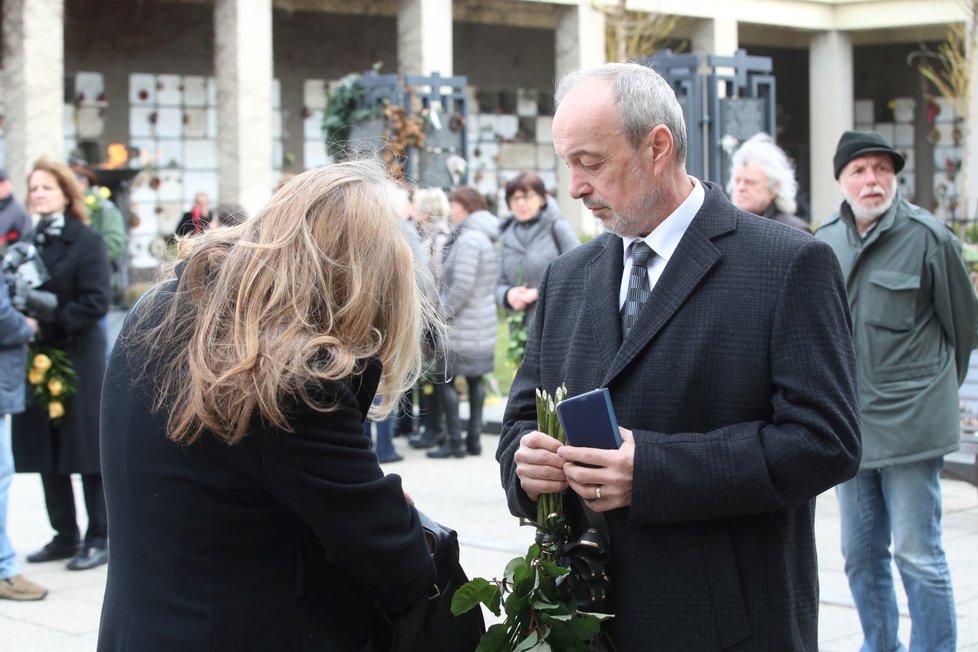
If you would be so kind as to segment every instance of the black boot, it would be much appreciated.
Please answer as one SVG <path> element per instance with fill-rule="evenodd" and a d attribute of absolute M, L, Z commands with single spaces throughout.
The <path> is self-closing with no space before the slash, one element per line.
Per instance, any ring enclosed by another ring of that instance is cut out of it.
<path fill-rule="evenodd" d="M 485 390 L 483 380 L 481 376 L 466 378 L 469 396 L 470 413 L 467 430 L 466 445 L 467 453 L 471 455 L 480 455 L 482 450 L 480 442 L 480 438 L 482 427 L 482 414 L 485 395 Z"/>
<path fill-rule="evenodd" d="M 434 459 L 443 459 L 451 457 L 458 458 L 462 458 L 466 457 L 466 449 L 461 438 L 461 433 L 458 433 L 457 439 L 450 437 L 448 441 L 436 450 L 427 452 L 426 457 Z"/>
<path fill-rule="evenodd" d="M 409 444 L 412 448 L 419 449 L 429 448 L 443 444 L 446 439 L 444 428 L 442 424 L 442 411 L 439 399 L 434 390 L 430 394 L 426 392 L 427 387 L 422 387 L 420 394 L 419 401 L 423 426 L 421 434 L 416 437 L 409 438 Z"/>
<path fill-rule="evenodd" d="M 431 448 L 437 446 L 439 442 L 438 434 L 429 428 L 425 428 L 420 434 L 410 437 L 408 442 L 410 447 L 417 449 Z"/>
<path fill-rule="evenodd" d="M 437 450 L 428 452 L 427 457 L 435 459 L 443 459 L 451 457 L 462 458 L 466 457 L 466 450 L 462 438 L 458 407 L 458 395 L 452 382 L 435 384 L 435 394 L 438 404 L 444 415 L 449 436 L 447 441 Z"/>

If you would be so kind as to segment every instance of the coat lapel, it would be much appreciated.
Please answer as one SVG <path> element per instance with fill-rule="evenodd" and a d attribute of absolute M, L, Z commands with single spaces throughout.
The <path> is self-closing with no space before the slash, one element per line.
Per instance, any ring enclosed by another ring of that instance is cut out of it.
<path fill-rule="evenodd" d="M 694 218 L 639 315 L 637 322 L 614 355 L 600 386 L 608 386 L 612 381 L 655 337 L 683 304 L 721 257 L 721 253 L 711 240 L 715 237 L 736 229 L 736 212 L 724 210 L 724 204 L 718 196 L 719 190 L 713 184 L 703 183 L 707 191 L 703 206 Z M 616 309 L 618 295 L 617 286 L 614 295 Z M 618 310 L 612 312 L 617 321 Z M 623 267 L 619 258 L 618 270 Z M 620 324 L 617 331 L 620 337 Z"/>
<path fill-rule="evenodd" d="M 621 238 L 610 234 L 604 235 L 603 251 L 589 262 L 585 272 L 583 301 L 591 307 L 586 310 L 593 335 L 592 342 L 601 359 L 599 368 L 608 368 L 620 348 L 622 336 L 618 304 L 620 285 L 623 268 L 623 247 Z"/>

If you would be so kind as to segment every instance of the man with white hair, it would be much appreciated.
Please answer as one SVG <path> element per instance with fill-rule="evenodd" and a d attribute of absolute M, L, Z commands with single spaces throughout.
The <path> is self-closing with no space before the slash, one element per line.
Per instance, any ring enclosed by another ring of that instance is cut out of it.
<path fill-rule="evenodd" d="M 727 190 L 734 205 L 741 209 L 810 233 L 809 224 L 795 215 L 797 207 L 795 198 L 798 186 L 791 163 L 783 150 L 777 146 L 767 133 L 758 133 L 743 143 L 732 157 L 731 172 Z"/>
<path fill-rule="evenodd" d="M 864 633 L 864 650 L 904 650 L 898 638 L 898 611 L 891 568 L 890 545 L 907 594 L 911 623 L 910 650 L 953 651 L 956 647 L 955 609 L 950 576 L 941 539 L 941 491 L 939 480 L 944 455 L 959 447 L 958 389 L 966 374 L 978 327 L 978 303 L 953 232 L 922 208 L 911 204 L 898 192 L 896 174 L 904 167 L 904 158 L 877 132 L 847 131 L 841 136 L 834 159 L 834 172 L 845 200 L 837 213 L 828 218 L 814 235 L 834 248 L 847 281 L 856 355 L 863 449 L 858 475 L 837 487 L 845 568 Z"/>

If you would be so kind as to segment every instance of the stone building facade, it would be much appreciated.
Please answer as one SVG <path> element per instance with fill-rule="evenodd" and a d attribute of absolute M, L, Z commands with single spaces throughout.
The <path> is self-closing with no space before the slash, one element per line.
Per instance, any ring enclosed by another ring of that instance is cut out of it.
<path fill-rule="evenodd" d="M 571 69 L 605 61 L 605 22 L 599 0 L 90 0 L 2 0 L 2 161 L 15 181 L 15 194 L 23 198 L 30 164 L 41 154 L 61 158 L 76 149 L 95 162 L 103 162 L 110 143 L 122 143 L 141 153 L 130 165 L 151 166 L 131 195 L 141 220 L 129 235 L 134 267 L 151 265 L 154 242 L 168 233 L 199 190 L 216 200 L 237 201 L 253 212 L 269 197 L 279 176 L 327 162 L 320 124 L 330 83 L 350 73 L 376 69 L 382 73 L 464 75 L 469 81 L 469 181 L 489 195 L 520 169 L 536 168 L 557 192 L 564 214 L 584 232 L 595 230 L 595 222 L 566 196 L 563 167 L 555 160 L 549 135 L 554 80 Z M 950 212 L 950 198 L 961 192 L 959 174 L 969 117 L 961 106 L 932 95 L 916 69 L 923 44 L 942 41 L 950 26 L 966 20 L 963 3 L 953 0 L 633 0 L 628 8 L 679 16 L 667 43 L 700 53 L 732 54 L 738 47 L 772 59 L 778 82 L 779 140 L 796 161 L 807 215 L 816 221 L 829 214 L 840 200 L 830 168 L 838 134 L 853 126 L 878 128 L 908 155 L 908 168 L 901 180 L 905 191 L 923 204 Z"/>

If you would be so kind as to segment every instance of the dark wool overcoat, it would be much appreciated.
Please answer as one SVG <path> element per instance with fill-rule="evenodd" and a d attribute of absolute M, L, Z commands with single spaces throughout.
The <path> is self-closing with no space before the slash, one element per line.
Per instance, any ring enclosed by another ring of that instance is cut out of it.
<path fill-rule="evenodd" d="M 40 255 L 51 277 L 40 289 L 55 293 L 59 299 L 54 321 L 41 321 L 40 343 L 65 350 L 77 374 L 77 392 L 65 401 L 65 415 L 59 426 L 52 426 L 46 410 L 34 405 L 29 398 L 27 411 L 12 418 L 13 453 L 17 472 L 40 472 L 62 474 L 78 473 L 95 474 L 99 473 L 99 407 L 105 364 L 106 341 L 98 321 L 107 314 L 110 303 L 110 268 L 103 240 L 96 232 L 79 221 L 66 216 L 63 232 L 44 247 Z"/>
<path fill-rule="evenodd" d="M 279 431 L 256 417 L 247 435 L 237 445 L 228 445 L 206 431 L 195 444 L 177 445 L 165 435 L 167 412 L 152 409 L 160 361 L 148 361 L 131 339 L 134 314 L 128 316 L 110 361 L 104 386 L 102 456 L 108 519 L 112 533 L 111 552 L 97 650 L 106 651 L 172 652 L 177 650 L 244 651 L 370 651 L 371 609 L 374 600 L 396 611 L 425 596 L 434 583 L 434 568 L 416 510 L 407 504 L 398 475 L 385 475 L 363 431 L 363 421 L 378 385 L 380 365 L 370 365 L 362 375 L 312 390 L 323 404 L 336 403 L 338 409 L 324 414 L 294 400 L 284 406 L 293 432 Z M 157 325 L 162 304 L 153 304 L 154 315 L 147 326 Z"/>
<path fill-rule="evenodd" d="M 570 395 L 608 386 L 620 426 L 632 430 L 636 442 L 631 506 L 606 513 L 612 549 L 610 610 L 616 616 L 605 624 L 618 652 L 716 650 L 817 650 L 818 581 L 814 529 L 815 496 L 854 475 L 860 454 L 855 366 L 845 285 L 833 251 L 805 233 L 735 209 L 714 184 L 706 184 L 706 197 L 627 337 L 622 341 L 618 305 L 623 266 L 622 239 L 607 233 L 553 261 L 543 280 L 537 317 L 508 402 L 498 453 L 503 481 L 512 513 L 531 517 L 536 511 L 516 478 L 514 457 L 521 435 L 536 428 L 534 388 L 554 389 L 566 382 Z"/>

